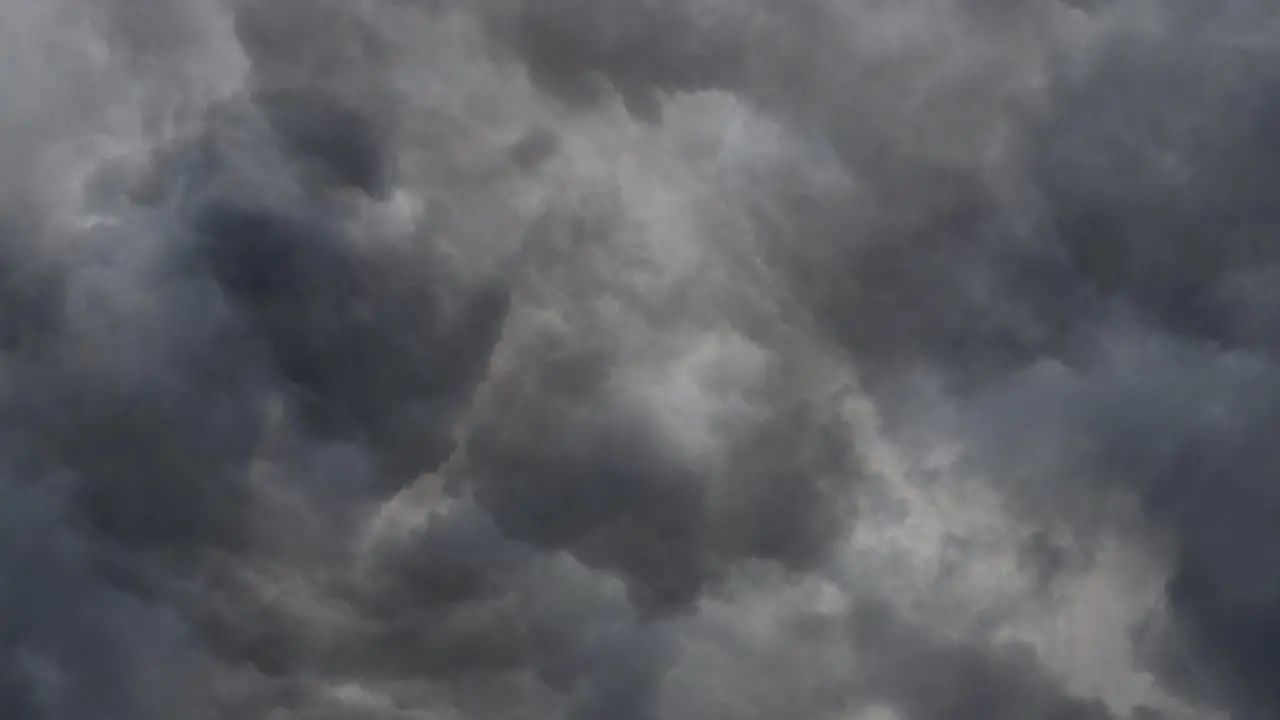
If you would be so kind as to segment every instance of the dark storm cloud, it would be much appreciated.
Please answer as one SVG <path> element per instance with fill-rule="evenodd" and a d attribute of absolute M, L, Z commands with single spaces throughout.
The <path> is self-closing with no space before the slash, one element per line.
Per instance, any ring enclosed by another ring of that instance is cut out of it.
<path fill-rule="evenodd" d="M 1196 680 L 1199 685 L 1251 685 L 1251 694 L 1274 703 L 1269 678 L 1276 664 L 1273 608 L 1277 583 L 1266 549 L 1274 544 L 1276 496 L 1268 481 L 1276 462 L 1268 437 L 1276 415 L 1276 368 L 1259 355 L 1221 352 L 1213 346 L 1193 341 L 1139 338 L 1143 334 L 1128 327 L 1123 339 L 1111 336 L 1075 370 L 1057 366 L 1032 369 L 999 390 L 995 404 L 984 404 L 973 413 L 991 423 L 987 439 L 1001 462 L 1024 468 L 1049 465 L 1053 477 L 1081 477 L 1084 484 L 1045 494 L 1017 487 L 1010 492 L 1048 519 L 1083 512 L 1081 528 L 1097 521 L 1081 502 L 1088 498 L 1118 498 L 1135 490 L 1149 513 L 1173 535 L 1176 564 L 1167 589 L 1168 599 L 1199 648 L 1216 658 L 1210 677 Z M 1073 450 L 1054 449 L 1056 437 L 1071 437 Z M 1171 668 L 1186 662 L 1175 653 L 1160 662 Z M 1020 449 L 1012 452 L 998 450 L 1011 445 Z"/>
<path fill-rule="evenodd" d="M 1275 420 L 1274 296 L 1265 280 L 1277 263 L 1276 216 L 1266 193 L 1277 166 L 1270 137 L 1274 46 L 1241 39 L 1251 9 L 1246 6 L 1236 18 L 1225 15 L 1155 40 L 1136 40 L 1108 49 L 1085 80 L 1064 83 L 1047 120 L 1034 134 L 1034 168 L 1052 220 L 1051 229 L 1073 281 L 1104 314 L 1125 316 L 1120 332 L 1131 339 L 1108 338 L 1109 359 L 1099 360 L 1087 338 L 1059 357 L 1080 370 L 1063 374 L 1062 395 L 1026 412 L 1040 415 L 1045 407 L 1070 407 L 1070 426 L 1052 431 L 1080 439 L 1091 474 L 1124 487 L 1137 486 L 1148 510 L 1174 537 L 1177 561 L 1167 592 L 1173 609 L 1212 661 L 1220 692 L 1244 692 L 1243 717 L 1267 716 L 1278 707 L 1272 680 L 1278 668 L 1274 605 L 1277 585 L 1267 555 L 1278 519 L 1274 485 L 1275 458 L 1266 438 Z M 1042 377 L 1041 388 L 1059 382 Z"/>
<path fill-rule="evenodd" d="M 232 96 L 199 119 L 194 133 L 156 149 L 160 163 L 142 172 L 90 177 L 83 200 L 102 216 L 95 225 L 63 228 L 34 208 L 17 208 L 6 219 L 4 276 L 5 524 L 7 623 L 5 697 L 12 717 L 172 717 L 179 699 L 198 714 L 212 681 L 194 675 L 187 690 L 165 688 L 166 651 L 196 667 L 205 648 L 212 651 L 205 674 L 220 664 L 286 674 L 312 663 L 313 639 L 295 635 L 296 618 L 265 601 L 246 573 L 255 560 L 293 551 L 278 548 L 281 531 L 321 547 L 324 537 L 264 496 L 254 476 L 273 398 L 281 398 L 294 433 L 274 460 L 300 479 L 271 492 L 299 493 L 312 511 L 352 531 L 348 517 L 327 508 L 385 497 L 450 455 L 452 423 L 481 375 L 504 311 L 504 293 L 455 282 L 429 249 L 395 253 L 361 247 L 338 227 L 344 215 L 337 194 L 347 187 L 377 195 L 387 180 L 387 151 L 373 126 L 380 109 L 305 84 Z M 345 481 L 367 485 L 339 492 L 324 476 L 342 456 L 327 447 L 352 447 Z M 65 487 L 67 498 L 44 511 L 36 500 L 53 487 Z M 163 54 L 135 38 L 131 49 Z M 158 192 L 134 194 L 138 182 Z"/>
<path fill-rule="evenodd" d="M 978 166 L 956 164 L 897 138 L 894 118 L 928 131 L 928 122 L 897 112 L 929 106 L 935 97 L 911 95 L 900 82 L 879 86 L 857 61 L 877 52 L 858 47 L 838 50 L 813 20 L 836 7 L 805 4 L 786 14 L 761 3 L 736 14 L 692 3 L 645 3 L 621 10 L 600 4 L 585 12 L 520 13 L 514 44 L 526 56 L 536 79 L 554 71 L 561 81 L 599 72 L 625 95 L 637 85 L 670 92 L 725 87 L 766 108 L 776 104 L 826 133 L 850 170 L 890 210 L 867 214 L 797 202 L 787 223 L 819 250 L 803 267 L 805 280 L 826 289 L 814 306 L 851 354 L 873 393 L 893 387 L 921 366 L 950 378 L 962 397 L 980 387 L 1021 387 L 1022 370 L 1049 359 L 1080 371 L 1036 382 L 1065 385 L 1020 407 L 1000 433 L 1066 405 L 1075 420 L 1047 431 L 1050 445 L 1081 435 L 1088 455 L 1056 457 L 1139 493 L 1152 518 L 1173 534 L 1178 562 L 1168 589 L 1174 612 L 1229 674 L 1274 708 L 1275 647 L 1274 586 L 1265 554 L 1278 521 L 1270 483 L 1274 462 L 1263 438 L 1272 426 L 1276 256 L 1272 145 L 1275 46 L 1267 10 L 1249 3 L 1222 10 L 1195 3 L 1169 3 L 1134 31 L 1101 44 L 1082 75 L 1063 65 L 1039 111 L 1022 114 L 1021 176 L 1036 197 L 1038 221 L 1025 224 Z M 1159 349 L 1144 351 L 1131 385 L 1099 367 L 1093 348 L 1099 329 L 1130 322 L 1130 334 L 1156 336 Z M 971 2 L 960 13 L 993 26 L 1044 13 L 1049 3 L 995 17 Z M 730 21 L 752 13 L 753 22 L 679 22 L 695 8 Z M 1121 8 L 1092 6 L 1095 17 L 1116 16 Z M 1114 490 L 1104 485 L 1089 491 L 1102 498 Z M 705 54 L 691 63 L 689 46 Z M 708 42 L 687 40 L 702 31 Z M 963 133 L 963 114 L 952 127 Z M 985 92 L 980 76 L 972 92 Z"/>
<path fill-rule="evenodd" d="M 850 619 L 850 631 L 859 645 L 877 648 L 877 662 L 867 675 L 859 679 L 872 701 L 887 699 L 896 707 L 902 708 L 907 717 L 935 720 L 965 717 L 1004 718 L 1038 717 L 1068 720 L 1107 720 L 1114 717 L 1102 703 L 1074 698 L 1058 689 L 1052 680 L 1038 674 L 1035 660 L 1018 646 L 969 646 L 917 636 L 885 607 L 873 603 L 855 612 Z"/>
<path fill-rule="evenodd" d="M 736 21 L 741 16 L 697 3 L 666 2 L 650 3 L 585 3 L 572 0 L 547 3 L 519 2 L 500 7 L 491 23 L 494 33 L 521 54 L 534 81 L 557 97 L 575 103 L 595 101 L 605 89 L 619 93 L 632 113 L 652 119 L 661 109 L 660 91 L 683 91 L 722 87 L 735 81 L 751 51 L 746 35 L 721 25 L 725 20 Z"/>
<path fill-rule="evenodd" d="M 634 599 L 643 607 L 659 609 L 688 605 L 733 559 L 755 557 L 777 561 L 797 570 L 812 569 L 843 527 L 838 487 L 830 487 L 832 476 L 856 477 L 859 470 L 840 432 L 849 430 L 837 418 L 821 417 L 822 409 L 800 407 L 780 410 L 776 416 L 729 430 L 731 465 L 722 471 L 735 492 L 731 501 L 717 500 L 705 480 L 708 471 L 669 449 L 670 441 L 657 434 L 650 421 L 625 406 L 604 387 L 596 387 L 584 398 L 550 392 L 536 400 L 557 419 L 539 418 L 529 430 L 515 430 L 500 417 L 474 427 L 467 446 L 468 466 L 477 500 L 491 511 L 497 524 L 512 537 L 541 547 L 571 550 L 586 562 L 619 570 L 633 581 Z"/>
<path fill-rule="evenodd" d="M 1173 334 L 1198 338 L 1233 348 L 1271 349 L 1267 318 L 1271 318 L 1273 300 L 1259 281 L 1277 261 L 1275 244 L 1265 240 L 1276 228 L 1275 212 L 1265 193 L 1276 170 L 1275 149 L 1268 130 L 1276 115 L 1270 97 L 1276 81 L 1266 49 L 1222 47 L 1194 35 L 1185 42 L 1200 52 L 1163 43 L 1117 48 L 1102 60 L 1098 70 L 1108 81 L 1068 84 L 1058 101 L 1060 110 L 1045 125 L 1037 159 L 1060 239 L 1078 273 L 1100 294 L 1121 300 Z"/>
<path fill-rule="evenodd" d="M 288 3 L 248 6 L 236 15 L 236 33 L 252 63 L 255 100 L 275 133 L 279 148 L 304 168 L 321 175 L 321 179 L 352 186 L 374 195 L 385 192 L 394 158 L 386 143 L 395 117 L 394 102 L 386 85 L 386 63 L 377 36 L 358 14 L 334 4 L 291 7 Z"/>
<path fill-rule="evenodd" d="M 821 137 L 868 197 L 819 203 L 792 186 L 771 187 L 771 207 L 786 212 L 783 232 L 794 247 L 781 252 L 780 262 L 798 262 L 806 280 L 831 291 L 815 299 L 816 309 L 860 356 L 860 371 L 870 374 L 929 358 L 953 372 L 966 375 L 997 373 L 1045 353 L 1060 352 L 1074 321 L 1092 322 L 1086 282 L 1077 280 L 1061 248 L 1027 236 L 976 163 L 945 157 L 981 141 L 989 123 L 1007 113 L 1019 121 L 1015 67 L 968 67 L 970 43 L 990 42 L 999 53 L 1001 27 L 1035 35 L 1053 14 L 1054 2 L 1005 7 L 999 3 L 957 2 L 938 9 L 938 27 L 961 22 L 955 34 L 929 46 L 933 21 L 912 18 L 913 4 L 899 10 L 876 3 L 718 3 L 712 2 L 596 3 L 557 2 L 545 5 L 524 3 L 497 16 L 495 36 L 522 54 L 535 82 L 580 83 L 584 77 L 602 77 L 626 98 L 640 91 L 676 93 L 719 88 L 796 124 L 802 134 Z M 916 75 L 939 75 L 937 91 L 910 89 Z M 879 38 L 876 28 L 896 23 L 910 29 L 900 38 Z M 956 79 L 949 79 L 939 64 L 955 64 Z"/>
<path fill-rule="evenodd" d="M 398 601 L 382 617 L 394 618 L 385 628 L 385 638 L 357 651 L 368 655 L 360 665 L 373 667 L 399 656 L 400 662 L 388 670 L 411 677 L 424 671 L 460 682 L 490 678 L 496 673 L 529 672 L 543 686 L 563 696 L 565 712 L 572 718 L 651 717 L 651 693 L 669 662 L 670 640 L 661 629 L 639 623 L 619 581 L 601 576 L 565 555 L 534 552 L 500 536 L 481 509 L 463 507 L 457 516 L 428 531 L 415 546 L 411 572 L 396 575 Z M 511 697 L 513 710 L 524 700 Z M 476 533 L 492 533 L 488 539 L 477 538 Z M 464 540 L 465 548 L 448 544 Z M 448 596 L 440 596 L 440 588 L 448 588 Z"/>
<path fill-rule="evenodd" d="M 10 717 L 79 717 L 130 718 L 159 716 L 208 703 L 207 687 L 199 675 L 206 669 L 187 648 L 182 619 L 165 609 L 104 583 L 94 562 L 94 550 L 68 531 L 60 518 L 62 499 L 49 490 L 9 487 L 4 492 L 3 552 L 0 556 L 5 582 L 0 601 L 4 620 L 0 624 L 5 652 L 0 668 L 0 707 Z"/>
<path fill-rule="evenodd" d="M 1 66 L 0 341 L 0 712 L 11 718 L 702 718 L 1190 718 L 1221 708 L 1247 720 L 1280 712 L 1280 583 L 1269 557 L 1280 523 L 1270 432 L 1280 412 L 1275 275 L 1273 14 L 1259 4 L 751 1 L 414 3 L 258 2 L 32 3 L 0 5 L 0 42 L 20 61 Z M 1150 597 L 1105 558 L 1116 545 L 1164 584 Z M 933 440 L 960 459 L 936 468 Z"/>
<path fill-rule="evenodd" d="M 317 433 L 368 442 L 389 482 L 407 482 L 422 472 L 434 470 L 451 453 L 451 425 L 467 395 L 483 373 L 485 358 L 494 343 L 506 300 L 501 289 L 483 290 L 462 301 L 442 296 L 442 288 L 429 278 L 440 270 L 427 259 L 411 255 L 369 258 L 352 251 L 342 238 L 330 238 L 322 225 L 273 209 L 214 204 L 201 210 L 196 223 L 223 291 L 262 334 L 281 375 L 298 388 L 297 401 Z M 451 301 L 462 307 L 445 307 Z"/>

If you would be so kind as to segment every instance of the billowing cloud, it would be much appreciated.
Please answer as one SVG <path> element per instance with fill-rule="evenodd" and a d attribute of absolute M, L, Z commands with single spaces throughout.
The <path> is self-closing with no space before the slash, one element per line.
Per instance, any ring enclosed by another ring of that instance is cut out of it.
<path fill-rule="evenodd" d="M 992 0 L 502 0 L 482 4 L 434 0 L 5 0 L 0 10 L 0 706 L 15 720 L 542 718 L 665 720 L 724 718 L 855 720 L 1274 718 L 1280 711 L 1280 576 L 1268 552 L 1280 538 L 1272 429 L 1280 413 L 1276 214 L 1267 195 L 1279 165 L 1270 134 L 1280 20 L 1264 2 Z"/>

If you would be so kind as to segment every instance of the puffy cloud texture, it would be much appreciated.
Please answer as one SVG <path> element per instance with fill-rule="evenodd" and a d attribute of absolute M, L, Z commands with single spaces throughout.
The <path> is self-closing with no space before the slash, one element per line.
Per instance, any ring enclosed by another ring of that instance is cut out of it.
<path fill-rule="evenodd" d="M 1280 209 L 1270 196 L 1279 177 L 1280 16 L 1267 2 L 999 0 L 0 0 L 0 717 L 16 720 L 721 720 L 1266 720 L 1280 716 L 1280 445 Z"/>

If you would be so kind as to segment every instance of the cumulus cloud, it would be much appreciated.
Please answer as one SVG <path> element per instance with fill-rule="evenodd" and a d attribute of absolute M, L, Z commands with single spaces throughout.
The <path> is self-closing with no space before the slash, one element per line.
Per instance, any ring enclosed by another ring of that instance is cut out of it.
<path fill-rule="evenodd" d="M 1276 15 L 1264 2 L 999 0 L 501 0 L 480 4 L 433 0 L 6 0 L 0 3 L 0 695 L 0 715 L 18 720 L 541 718 L 858 720 L 1271 718 L 1280 713 L 1280 577 L 1269 554 L 1280 527 L 1271 431 L 1280 412 L 1273 206 Z"/>

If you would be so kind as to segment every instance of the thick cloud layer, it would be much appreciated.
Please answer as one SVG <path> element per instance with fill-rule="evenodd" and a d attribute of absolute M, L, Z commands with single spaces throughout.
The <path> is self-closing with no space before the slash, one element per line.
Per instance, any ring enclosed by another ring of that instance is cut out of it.
<path fill-rule="evenodd" d="M 0 0 L 0 716 L 20 720 L 539 718 L 664 720 L 1263 719 L 1280 717 L 1280 492 L 1272 431 L 1280 417 L 1279 215 L 1267 196 L 1280 168 L 1272 131 L 1280 18 L 1265 2 L 998 0 L 501 0 L 485 3 L 396 0 Z"/>

